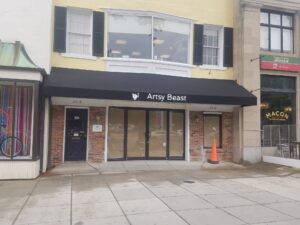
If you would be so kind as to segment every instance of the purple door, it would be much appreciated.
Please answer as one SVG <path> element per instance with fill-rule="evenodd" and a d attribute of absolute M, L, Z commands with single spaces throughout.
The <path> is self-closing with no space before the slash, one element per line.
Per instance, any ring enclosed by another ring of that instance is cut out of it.
<path fill-rule="evenodd" d="M 73 109 L 69 108 L 71 109 L 66 109 L 66 121 L 65 144 L 65 161 L 77 161 L 86 160 L 87 135 L 87 109 Z"/>

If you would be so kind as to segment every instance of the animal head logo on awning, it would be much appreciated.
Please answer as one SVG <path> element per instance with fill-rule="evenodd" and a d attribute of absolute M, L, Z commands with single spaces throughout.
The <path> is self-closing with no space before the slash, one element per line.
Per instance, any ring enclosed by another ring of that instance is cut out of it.
<path fill-rule="evenodd" d="M 135 102 L 139 97 L 139 93 L 132 93 L 132 97 Z"/>

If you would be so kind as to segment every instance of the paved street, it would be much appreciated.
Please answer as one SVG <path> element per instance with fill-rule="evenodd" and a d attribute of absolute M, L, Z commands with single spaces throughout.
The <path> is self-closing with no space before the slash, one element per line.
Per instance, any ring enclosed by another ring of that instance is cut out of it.
<path fill-rule="evenodd" d="M 71 164 L 66 164 L 35 180 L 27 181 L 0 181 L 0 225 L 19 224 L 51 225 L 129 225 L 183 225 L 187 224 L 198 225 L 237 225 L 241 224 L 270 225 L 300 225 L 300 171 L 290 168 L 264 164 L 253 166 L 244 166 L 229 164 L 225 164 L 214 166 L 206 164 L 202 167 L 197 163 L 188 164 L 183 162 L 147 161 L 120 162 L 98 165 L 89 165 L 85 163 Z"/>

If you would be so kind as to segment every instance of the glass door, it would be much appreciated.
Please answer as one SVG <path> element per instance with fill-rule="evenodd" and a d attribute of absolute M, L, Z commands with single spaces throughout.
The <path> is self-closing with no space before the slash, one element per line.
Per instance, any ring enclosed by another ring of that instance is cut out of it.
<path fill-rule="evenodd" d="M 167 111 L 157 110 L 158 111 L 150 110 L 149 113 L 149 118 L 148 145 L 148 157 L 151 158 L 166 158 L 167 156 Z"/>
<path fill-rule="evenodd" d="M 184 127 L 185 125 L 184 120 L 185 116 L 184 111 L 178 110 L 156 109 L 124 108 L 110 108 L 109 112 L 108 133 L 108 160 L 115 160 L 140 159 L 184 159 L 184 144 L 185 132 Z"/>
<path fill-rule="evenodd" d="M 108 159 L 112 160 L 117 159 L 123 159 L 124 157 L 124 113 L 124 109 L 116 108 L 110 108 L 109 111 L 108 133 Z"/>
<path fill-rule="evenodd" d="M 127 158 L 144 158 L 146 157 L 145 150 L 146 144 L 145 140 L 146 132 L 146 111 L 144 110 L 133 110 L 129 109 L 127 113 Z"/>

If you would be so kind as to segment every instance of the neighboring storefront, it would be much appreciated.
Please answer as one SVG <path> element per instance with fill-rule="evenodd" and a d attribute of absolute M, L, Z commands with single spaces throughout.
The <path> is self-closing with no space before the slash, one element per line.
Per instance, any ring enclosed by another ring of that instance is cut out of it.
<path fill-rule="evenodd" d="M 297 125 L 296 127 L 297 105 L 296 101 L 297 95 L 297 77 L 290 73 L 300 72 L 300 58 L 283 56 L 261 55 L 261 69 L 264 70 L 264 74 L 261 74 L 261 118 L 262 140 L 262 146 L 267 147 L 278 146 L 278 144 L 285 144 L 297 140 Z"/>
<path fill-rule="evenodd" d="M 35 65 L 28 56 L 23 45 L 19 42 L 13 43 L 6 43 L 0 42 L 0 179 L 19 179 L 34 178 L 38 176 L 40 171 L 40 120 L 42 97 L 40 94 L 40 88 L 42 80 L 42 70 Z"/>
<path fill-rule="evenodd" d="M 264 155 L 274 155 L 278 154 L 277 146 L 281 143 L 286 144 L 294 140 L 299 141 L 299 92 L 299 80 L 300 64 L 299 39 L 300 35 L 299 24 L 299 12 L 300 2 L 296 0 L 286 1 L 282 4 L 283 1 L 279 0 L 268 1 L 260 0 L 255 1 L 249 0 L 238 0 L 235 5 L 234 36 L 234 44 L 235 48 L 234 53 L 234 74 L 239 84 L 243 86 L 257 97 L 259 104 L 239 110 L 234 111 L 234 122 L 235 126 L 240 126 L 240 130 L 236 129 L 234 134 L 236 138 L 234 144 L 236 161 L 246 161 L 252 163 L 261 162 Z"/>

